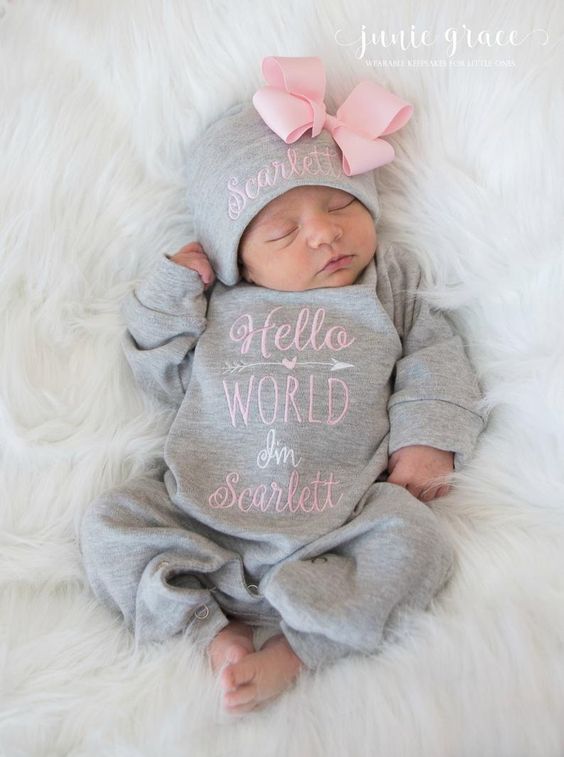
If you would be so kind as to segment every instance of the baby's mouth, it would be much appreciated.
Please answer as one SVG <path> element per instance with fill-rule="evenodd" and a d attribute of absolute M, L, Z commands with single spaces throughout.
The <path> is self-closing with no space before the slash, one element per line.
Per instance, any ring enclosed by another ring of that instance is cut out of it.
<path fill-rule="evenodd" d="M 320 271 L 321 272 L 330 272 L 336 270 L 349 264 L 352 260 L 354 256 L 352 255 L 337 255 L 332 257 Z"/>

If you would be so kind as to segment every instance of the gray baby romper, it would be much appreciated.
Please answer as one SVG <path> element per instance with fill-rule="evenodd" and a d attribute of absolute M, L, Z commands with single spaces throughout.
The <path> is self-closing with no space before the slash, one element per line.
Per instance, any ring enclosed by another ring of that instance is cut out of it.
<path fill-rule="evenodd" d="M 388 455 L 406 445 L 422 444 L 454 452 L 457 471 L 471 453 L 485 422 L 479 408 L 480 388 L 461 341 L 444 316 L 415 295 L 422 273 L 416 260 L 400 247 L 381 248 L 353 286 L 282 293 L 243 282 L 229 288 L 218 281 L 206 294 L 198 273 L 161 256 L 148 276 L 124 302 L 123 312 L 128 328 L 123 341 L 125 355 L 141 388 L 176 412 L 165 446 L 162 475 L 140 477 L 102 494 L 87 508 L 79 541 L 88 578 L 98 599 L 121 613 L 138 641 L 161 640 L 181 632 L 203 649 L 233 616 L 255 626 L 277 627 L 308 668 L 318 668 L 345 655 L 376 653 L 405 610 L 424 609 L 453 572 L 453 550 L 432 510 L 400 486 L 385 482 Z"/>

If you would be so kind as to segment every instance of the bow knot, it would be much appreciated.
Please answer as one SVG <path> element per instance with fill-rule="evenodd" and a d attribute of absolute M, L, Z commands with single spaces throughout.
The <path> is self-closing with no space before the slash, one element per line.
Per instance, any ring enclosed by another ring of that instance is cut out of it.
<path fill-rule="evenodd" d="M 324 68 L 321 59 L 314 57 L 271 57 L 263 59 L 262 70 L 267 85 L 256 91 L 253 97 L 254 106 L 267 125 L 288 144 L 295 142 L 310 128 L 312 137 L 316 137 L 323 129 L 329 131 L 340 148 L 343 156 L 343 171 L 348 176 L 359 174 L 379 167 L 392 161 L 395 155 L 393 147 L 380 137 L 393 133 L 405 125 L 412 115 L 413 107 L 406 102 L 371 80 L 363 80 L 355 87 L 334 115 L 327 113 L 324 101 L 326 82 Z"/>

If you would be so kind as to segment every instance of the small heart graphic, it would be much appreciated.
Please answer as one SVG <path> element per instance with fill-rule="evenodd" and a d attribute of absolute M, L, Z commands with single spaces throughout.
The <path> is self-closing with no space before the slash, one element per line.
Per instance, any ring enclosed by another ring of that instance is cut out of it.
<path fill-rule="evenodd" d="M 297 359 L 296 355 L 292 360 L 289 360 L 285 358 L 282 360 L 282 364 L 287 368 L 292 370 L 295 366 Z"/>

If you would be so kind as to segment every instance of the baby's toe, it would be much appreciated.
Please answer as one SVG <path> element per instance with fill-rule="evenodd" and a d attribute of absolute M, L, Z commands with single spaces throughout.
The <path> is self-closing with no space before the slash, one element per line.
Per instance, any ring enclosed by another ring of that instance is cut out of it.
<path fill-rule="evenodd" d="M 230 665 L 238 662 L 246 656 L 253 652 L 254 648 L 250 648 L 246 642 L 242 641 L 235 641 L 227 647 L 218 647 L 210 652 L 210 659 L 213 672 L 217 674 Z"/>
<path fill-rule="evenodd" d="M 224 690 L 228 691 L 236 689 L 241 686 L 252 682 L 255 675 L 255 669 L 254 664 L 247 662 L 256 655 L 247 655 L 236 662 L 234 662 L 226 667 L 221 676 L 221 684 Z"/>
<path fill-rule="evenodd" d="M 226 651 L 226 659 L 228 664 L 235 664 L 254 651 L 252 647 L 249 650 L 248 646 L 238 642 L 234 642 Z"/>
<path fill-rule="evenodd" d="M 229 691 L 224 694 L 224 703 L 227 709 L 231 712 L 246 712 L 254 709 L 257 703 L 257 687 L 252 683 L 242 685 L 234 691 Z"/>

